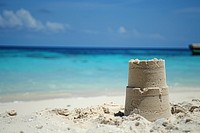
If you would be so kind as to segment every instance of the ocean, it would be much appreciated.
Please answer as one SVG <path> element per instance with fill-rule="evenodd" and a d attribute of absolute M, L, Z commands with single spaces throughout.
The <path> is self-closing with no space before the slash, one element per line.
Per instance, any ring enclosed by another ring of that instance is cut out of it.
<path fill-rule="evenodd" d="M 154 59 L 152 58 L 164 59 L 166 63 L 167 83 L 171 91 L 200 90 L 200 56 L 192 56 L 190 49 L 145 49 L 123 48 L 77 48 L 55 47 L 6 47 L 0 46 L 0 95 L 13 95 L 17 94 L 21 96 L 20 94 L 32 94 L 30 93 L 39 94 L 51 94 L 64 93 L 70 96 L 82 96 L 105 95 L 112 95 L 124 92 L 127 85 L 128 73 L 128 61 L 131 59 Z"/>

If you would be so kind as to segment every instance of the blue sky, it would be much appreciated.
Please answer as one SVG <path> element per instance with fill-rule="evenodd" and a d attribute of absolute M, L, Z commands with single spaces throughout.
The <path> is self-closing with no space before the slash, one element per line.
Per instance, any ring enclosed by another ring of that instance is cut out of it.
<path fill-rule="evenodd" d="M 35 45 L 40 46 L 44 45 L 53 46 L 92 47 L 188 47 L 188 44 L 195 42 L 200 42 L 200 0 L 122 0 L 42 0 L 44 1 L 36 0 L 14 0 L 16 1 L 8 0 L 0 0 L 0 45 L 23 45 L 30 46 Z"/>

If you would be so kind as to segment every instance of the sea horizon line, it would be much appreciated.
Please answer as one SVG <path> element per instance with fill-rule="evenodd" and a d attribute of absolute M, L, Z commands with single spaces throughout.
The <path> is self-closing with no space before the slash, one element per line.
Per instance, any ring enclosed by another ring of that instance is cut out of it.
<path fill-rule="evenodd" d="M 117 49 L 122 50 L 120 49 L 129 50 L 144 50 L 142 49 L 151 50 L 180 50 L 178 49 L 183 50 L 187 50 L 190 48 L 188 47 L 189 48 L 183 47 L 129 47 L 127 46 L 123 47 L 119 46 L 121 47 L 107 46 L 108 47 L 104 46 L 72 46 L 56 45 L 58 46 L 54 45 L 0 45 L 0 50 L 1 48 L 10 49 L 16 49 L 14 48 L 21 49 L 58 49 L 62 48 L 67 49 L 108 49 L 119 50 Z"/>

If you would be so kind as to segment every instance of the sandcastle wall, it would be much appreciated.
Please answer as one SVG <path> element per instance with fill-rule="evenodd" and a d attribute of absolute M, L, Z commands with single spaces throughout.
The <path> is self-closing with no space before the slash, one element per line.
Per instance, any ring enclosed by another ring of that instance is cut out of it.
<path fill-rule="evenodd" d="M 150 60 L 142 60 L 142 61 L 135 59 L 137 60 L 131 60 L 130 59 L 129 64 L 128 85 L 126 89 L 126 94 L 125 111 L 125 115 L 128 115 L 132 113 L 137 113 L 141 115 L 147 119 L 151 121 L 153 121 L 159 118 L 166 118 L 170 117 L 170 109 L 168 91 L 168 87 L 166 83 L 165 62 L 164 60 L 160 59 L 161 60 L 156 59 Z"/>

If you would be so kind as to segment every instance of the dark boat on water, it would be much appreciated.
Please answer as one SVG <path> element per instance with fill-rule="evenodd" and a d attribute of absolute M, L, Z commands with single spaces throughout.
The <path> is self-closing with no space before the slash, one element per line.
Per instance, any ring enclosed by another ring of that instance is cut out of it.
<path fill-rule="evenodd" d="M 189 47 L 191 50 L 193 55 L 200 55 L 200 43 L 192 43 L 194 44 L 190 44 Z"/>

